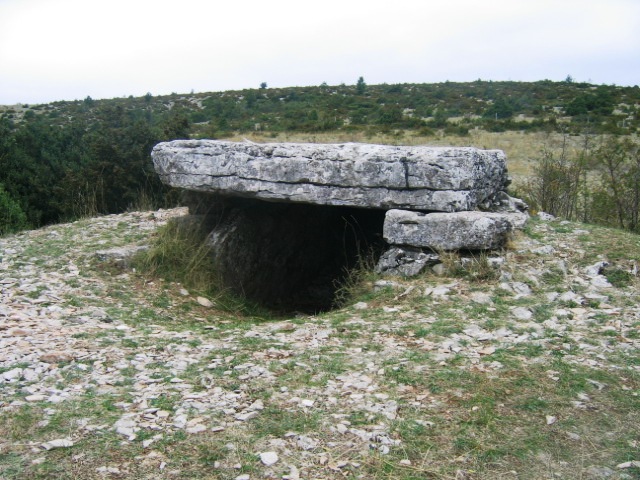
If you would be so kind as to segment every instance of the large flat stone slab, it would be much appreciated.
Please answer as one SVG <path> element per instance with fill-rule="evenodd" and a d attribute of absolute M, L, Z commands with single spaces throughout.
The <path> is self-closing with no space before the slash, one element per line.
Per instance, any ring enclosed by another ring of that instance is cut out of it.
<path fill-rule="evenodd" d="M 402 210 L 391 210 L 386 213 L 383 231 L 383 237 L 390 245 L 408 245 L 413 247 L 428 248 L 434 250 L 489 250 L 503 247 L 510 231 L 522 227 L 528 215 L 524 213 L 506 213 L 471 211 L 448 213 L 425 213 Z"/>
<path fill-rule="evenodd" d="M 344 144 L 313 144 L 232 142 L 212 140 L 177 140 L 158 144 L 153 150 L 152 156 L 156 170 L 163 182 L 172 186 L 192 190 L 273 201 L 368 208 L 420 210 L 450 212 L 474 209 L 479 204 L 505 189 L 508 183 L 505 154 L 498 150 L 483 150 L 467 147 L 394 146 L 350 143 Z"/>

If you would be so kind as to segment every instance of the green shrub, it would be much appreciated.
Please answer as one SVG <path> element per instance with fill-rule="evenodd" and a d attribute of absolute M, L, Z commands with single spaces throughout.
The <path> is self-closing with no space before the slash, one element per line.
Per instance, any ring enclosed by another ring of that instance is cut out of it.
<path fill-rule="evenodd" d="M 29 226 L 26 215 L 18 203 L 5 191 L 4 186 L 0 183 L 0 235 L 12 233 L 29 228 Z"/>

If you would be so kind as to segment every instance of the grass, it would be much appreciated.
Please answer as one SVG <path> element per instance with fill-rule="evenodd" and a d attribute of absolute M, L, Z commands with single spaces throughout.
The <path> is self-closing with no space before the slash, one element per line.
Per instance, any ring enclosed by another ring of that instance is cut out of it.
<path fill-rule="evenodd" d="M 88 387 L 67 401 L 25 403 L 26 390 L 38 382 L 3 383 L 0 389 L 0 479 L 101 478 L 98 467 L 119 468 L 112 478 L 235 478 L 243 473 L 255 478 L 283 478 L 296 465 L 302 478 L 432 479 L 587 478 L 589 466 L 606 467 L 639 479 L 639 469 L 616 470 L 617 464 L 640 458 L 640 364 L 638 352 L 637 280 L 625 266 L 640 255 L 637 235 L 574 223 L 557 228 L 534 220 L 506 256 L 508 263 L 488 276 L 453 269 L 445 278 L 429 274 L 413 279 L 394 279 L 399 286 L 373 291 L 374 276 L 365 267 L 348 287 L 351 296 L 343 308 L 313 316 L 283 318 L 252 316 L 198 305 L 193 298 L 200 290 L 188 286 L 189 296 L 180 295 L 183 281 L 100 270 L 88 257 L 51 259 L 58 251 L 38 242 L 29 246 L 31 255 L 44 255 L 40 268 L 55 273 L 72 258 L 82 267 L 70 294 L 60 301 L 62 319 L 79 317 L 94 308 L 103 309 L 112 321 L 93 328 L 76 324 L 68 338 L 69 348 L 84 352 L 81 359 L 51 367 L 50 388 Z M 131 442 L 112 429 L 123 413 L 157 408 L 170 414 L 169 423 L 181 410 L 191 419 L 201 415 L 206 426 L 221 425 L 225 429 L 191 434 L 173 427 L 142 428 Z M 603 259 L 610 261 L 606 300 L 586 301 L 590 290 L 582 268 Z M 238 396 L 238 401 L 201 410 L 186 405 L 189 394 Z M 258 399 L 265 405 L 255 418 L 245 422 L 235 421 L 236 413 Z M 71 436 L 74 447 L 44 452 L 40 442 Z M 524 281 L 532 287 L 530 296 L 520 297 L 500 284 L 506 281 Z M 445 297 L 424 296 L 425 289 L 455 282 L 455 288 Z M 277 450 L 280 461 L 269 468 L 260 463 L 259 452 Z M 569 304 L 546 295 L 571 290 L 584 299 Z M 474 323 L 495 337 L 481 340 L 464 333 Z M 514 320 L 512 307 L 526 307 L 533 313 L 530 321 Z M 554 245 L 554 255 L 531 253 L 536 241 Z M 108 239 L 86 220 L 81 223 L 86 237 Z M 0 365 L 0 373 L 32 365 L 28 360 Z M 69 233 L 70 246 L 88 256 L 84 246 Z M 99 372 L 111 372 L 110 384 L 99 384 Z M 487 304 L 471 301 L 477 292 L 486 293 Z M 123 405 L 136 405 L 143 395 L 147 405 L 138 410 Z M 83 423 L 106 427 L 92 430 L 78 427 Z M 87 295 L 99 283 L 104 294 Z M 174 362 L 189 358 L 189 363 L 179 370 Z M 147 363 L 139 369 L 134 364 L 142 355 Z M 307 451 L 301 435 L 314 440 Z M 471 268 L 482 272 L 486 266 L 480 261 Z M 558 309 L 570 310 L 570 316 L 559 316 Z M 128 227 L 120 222 L 115 230 L 126 232 Z M 354 308 L 356 302 L 366 302 L 366 309 Z M 301 405 L 303 399 L 315 400 L 312 406 Z M 512 332 L 506 340 L 497 333 Z M 264 372 L 251 377 L 252 369 Z"/>
<path fill-rule="evenodd" d="M 215 270 L 210 249 L 205 242 L 207 233 L 203 225 L 197 222 L 179 219 L 170 222 L 157 232 L 152 248 L 139 254 L 134 262 L 134 268 L 154 276 L 163 277 L 169 281 L 183 284 L 187 288 L 203 295 L 216 295 L 220 289 L 220 285 L 215 275 Z"/>

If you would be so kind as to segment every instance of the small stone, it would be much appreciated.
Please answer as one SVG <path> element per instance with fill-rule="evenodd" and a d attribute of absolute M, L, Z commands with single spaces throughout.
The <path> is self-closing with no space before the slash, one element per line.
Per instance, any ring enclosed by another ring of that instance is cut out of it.
<path fill-rule="evenodd" d="M 405 466 L 411 466 L 412 464 L 410 460 L 406 459 L 401 459 L 403 460 L 400 460 L 399 464 Z"/>
<path fill-rule="evenodd" d="M 474 303 L 483 304 L 489 304 L 493 303 L 491 297 L 488 293 L 482 292 L 474 292 L 470 294 L 470 298 Z"/>
<path fill-rule="evenodd" d="M 1 374 L 5 381 L 19 380 L 23 375 L 23 369 L 19 368 L 16 368 L 9 370 Z"/>
<path fill-rule="evenodd" d="M 302 401 L 301 399 L 300 405 L 303 407 L 311 407 L 314 405 L 315 401 L 310 399 L 303 399 Z"/>
<path fill-rule="evenodd" d="M 243 422 L 248 421 L 256 417 L 260 414 L 256 411 L 251 411 L 249 412 L 245 412 L 238 414 L 235 416 L 236 420 L 242 421 Z"/>
<path fill-rule="evenodd" d="M 282 476 L 283 480 L 300 480 L 299 472 L 296 466 L 291 465 L 290 468 L 290 473 L 287 475 Z"/>
<path fill-rule="evenodd" d="M 533 315 L 531 311 L 527 308 L 523 307 L 517 307 L 513 308 L 511 312 L 512 312 L 513 316 L 519 320 L 529 320 L 531 319 Z"/>
<path fill-rule="evenodd" d="M 296 440 L 297 446 L 303 450 L 307 451 L 315 449 L 318 445 L 318 441 L 312 438 L 305 435 L 300 435 Z"/>
<path fill-rule="evenodd" d="M 625 469 L 634 467 L 635 468 L 640 468 L 640 461 L 638 460 L 633 460 L 635 461 L 630 461 L 622 463 L 617 465 L 616 468 L 621 469 Z"/>
<path fill-rule="evenodd" d="M 192 434 L 194 434 L 202 432 L 208 429 L 207 428 L 206 426 L 202 424 L 197 424 L 190 427 L 186 428 L 186 432 Z"/>
<path fill-rule="evenodd" d="M 263 452 L 259 454 L 261 462 L 266 466 L 271 466 L 278 462 L 279 458 L 277 453 L 273 451 L 268 451 L 270 452 Z"/>
<path fill-rule="evenodd" d="M 11 330 L 10 329 L 9 334 L 12 336 L 25 336 L 29 335 L 29 332 L 27 330 L 19 328 L 16 328 Z"/>
<path fill-rule="evenodd" d="M 41 444 L 41 448 L 42 448 L 48 451 L 59 448 L 68 448 L 74 445 L 73 441 L 66 439 L 57 439 Z"/>
<path fill-rule="evenodd" d="M 496 348 L 492 346 L 489 346 L 482 349 L 478 350 L 478 353 L 482 355 L 490 355 L 496 352 Z"/>
<path fill-rule="evenodd" d="M 546 418 L 546 423 L 547 425 L 551 425 L 557 422 L 557 418 L 558 417 L 554 416 L 547 415 Z"/>
<path fill-rule="evenodd" d="M 368 308 L 368 304 L 365 302 L 359 302 L 355 304 L 354 304 L 353 308 L 357 310 L 364 310 Z"/>
<path fill-rule="evenodd" d="M 39 361 L 46 363 L 52 363 L 69 362 L 73 360 L 73 356 L 69 353 L 65 352 L 51 352 L 40 356 Z"/>
<path fill-rule="evenodd" d="M 444 276 L 447 272 L 447 268 L 444 263 L 439 263 L 435 265 L 432 268 L 433 273 L 438 276 Z"/>
<path fill-rule="evenodd" d="M 586 471 L 587 477 L 588 478 L 596 480 L 597 479 L 602 479 L 611 477 L 615 472 L 611 469 L 607 467 L 594 466 L 590 466 Z"/>
<path fill-rule="evenodd" d="M 28 402 L 38 402 L 46 400 L 48 398 L 44 395 L 40 394 L 32 394 L 34 395 L 29 395 L 25 397 L 25 400 Z"/>
<path fill-rule="evenodd" d="M 346 426 L 343 424 L 339 424 L 336 426 L 336 430 L 341 434 L 345 434 L 348 430 L 347 426 Z"/>
<path fill-rule="evenodd" d="M 214 305 L 212 301 L 204 297 L 198 296 L 196 300 L 198 304 L 199 304 L 204 307 L 209 308 L 213 307 Z"/>
<path fill-rule="evenodd" d="M 248 474 L 243 474 L 236 477 L 235 476 L 235 480 L 250 480 L 250 475 Z"/>

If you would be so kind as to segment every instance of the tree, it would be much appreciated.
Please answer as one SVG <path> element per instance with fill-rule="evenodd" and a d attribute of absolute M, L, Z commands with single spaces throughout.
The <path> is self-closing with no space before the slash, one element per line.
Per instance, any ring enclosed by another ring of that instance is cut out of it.
<path fill-rule="evenodd" d="M 366 84 L 363 77 L 361 76 L 357 79 L 356 90 L 357 94 L 361 95 L 365 93 L 366 88 Z"/>
<path fill-rule="evenodd" d="M 266 89 L 267 87 L 267 82 L 262 82 L 260 85 L 260 89 Z"/>
<path fill-rule="evenodd" d="M 28 223 L 26 215 L 17 202 L 4 190 L 4 186 L 0 183 L 0 235 L 16 232 L 28 228 Z"/>

